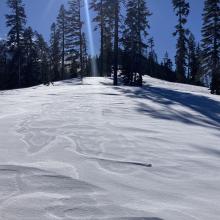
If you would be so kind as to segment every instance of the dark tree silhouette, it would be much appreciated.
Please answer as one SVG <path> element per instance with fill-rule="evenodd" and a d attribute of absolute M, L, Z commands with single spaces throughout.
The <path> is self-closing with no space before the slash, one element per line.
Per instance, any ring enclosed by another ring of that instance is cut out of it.
<path fill-rule="evenodd" d="M 61 79 L 64 79 L 65 71 L 65 63 L 66 45 L 66 41 L 67 27 L 66 22 L 67 24 L 67 13 L 65 9 L 64 5 L 61 5 L 57 19 L 57 26 L 59 34 L 60 39 L 61 55 Z"/>
<path fill-rule="evenodd" d="M 126 56 L 128 56 L 128 60 L 126 62 L 126 74 L 125 78 L 126 84 L 132 85 L 133 84 L 142 86 L 142 71 L 141 65 L 142 67 L 141 60 L 142 62 L 143 51 L 146 46 L 146 37 L 148 34 L 149 25 L 148 18 L 151 14 L 147 6 L 146 1 L 142 0 L 128 0 L 126 3 L 126 9 L 125 28 L 123 31 L 123 43 Z M 137 75 L 138 72 L 138 77 Z"/>
<path fill-rule="evenodd" d="M 205 74 L 211 75 L 212 79 L 211 86 L 211 93 L 220 94 L 220 73 L 219 69 L 220 49 L 220 0 L 205 0 L 205 3 L 203 17 L 203 25 L 202 32 L 203 40 L 202 38 L 203 58 L 203 66 Z"/>
<path fill-rule="evenodd" d="M 189 3 L 186 2 L 186 0 L 173 0 L 173 6 L 176 13 L 176 15 L 178 18 L 178 23 L 176 26 L 176 31 L 174 32 L 174 36 L 178 36 L 177 43 L 176 48 L 177 46 L 176 57 L 176 64 L 177 80 L 180 82 L 185 82 L 186 80 L 186 69 L 187 61 L 186 63 L 187 57 L 187 47 L 186 45 L 187 41 L 187 37 L 186 37 L 188 30 L 184 28 L 184 27 L 187 22 L 187 18 L 189 14 L 189 7 L 190 9 Z"/>
<path fill-rule="evenodd" d="M 10 29 L 8 33 L 8 43 L 13 54 L 15 61 L 15 69 L 18 75 L 17 76 L 17 86 L 20 87 L 21 85 L 21 78 L 22 58 L 22 40 L 26 22 L 26 16 L 23 3 L 22 0 L 7 0 L 8 5 L 11 10 L 11 14 L 7 14 L 6 17 L 7 22 L 6 23 L 7 25 Z"/>

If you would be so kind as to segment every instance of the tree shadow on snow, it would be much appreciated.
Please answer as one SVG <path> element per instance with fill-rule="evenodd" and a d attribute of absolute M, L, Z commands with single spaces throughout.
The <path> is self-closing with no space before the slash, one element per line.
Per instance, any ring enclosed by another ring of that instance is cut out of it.
<path fill-rule="evenodd" d="M 220 102 L 213 100 L 208 97 L 185 92 L 177 91 L 165 88 L 154 87 L 147 85 L 141 88 L 118 87 L 114 87 L 114 88 L 127 96 L 136 100 L 137 106 L 137 111 L 151 116 L 158 119 L 171 120 L 177 121 L 188 124 L 210 127 L 211 128 L 219 129 L 220 125 Z M 144 102 L 140 99 L 146 99 L 160 105 L 162 107 L 159 109 L 154 107 L 149 103 Z M 190 109 L 177 109 L 179 105 L 183 107 Z M 188 110 L 194 111 L 192 112 Z"/>

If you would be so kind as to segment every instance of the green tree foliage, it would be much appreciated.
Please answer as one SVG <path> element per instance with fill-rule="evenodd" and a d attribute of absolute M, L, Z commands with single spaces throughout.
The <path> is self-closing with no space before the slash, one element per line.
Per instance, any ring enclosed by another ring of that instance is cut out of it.
<path fill-rule="evenodd" d="M 125 78 L 126 84 L 132 85 L 133 84 L 142 85 L 142 75 L 143 67 L 142 69 L 143 64 L 142 59 L 143 61 L 143 52 L 147 45 L 146 38 L 148 34 L 149 24 L 148 18 L 151 14 L 147 6 L 146 1 L 142 0 L 128 0 L 126 4 L 126 9 L 125 28 L 123 32 L 123 38 L 124 52 L 127 57 L 125 60 L 126 75 Z"/>
<path fill-rule="evenodd" d="M 212 79 L 211 86 L 211 93 L 220 94 L 220 72 L 219 68 L 220 68 L 219 62 L 220 58 L 220 0 L 205 0 L 205 3 L 203 15 L 203 25 L 202 32 L 203 40 L 202 38 L 203 58 L 203 64 L 204 74 L 209 75 L 210 75 Z"/>
<path fill-rule="evenodd" d="M 196 50 L 196 44 L 194 35 L 192 33 L 189 35 L 188 42 L 188 51 L 187 55 L 188 59 L 188 71 L 187 78 L 188 82 L 194 84 L 196 79 L 196 76 L 198 72 L 198 64 Z"/>
<path fill-rule="evenodd" d="M 59 35 L 59 43 L 61 50 L 61 79 L 64 79 L 65 73 L 65 64 L 66 48 L 66 44 L 67 26 L 67 12 L 64 6 L 65 5 L 61 5 L 57 19 L 57 27 Z"/>
<path fill-rule="evenodd" d="M 82 68 L 84 76 L 91 76 L 89 75 L 88 62 L 88 53 L 87 44 L 86 35 L 83 31 L 82 36 Z"/>
<path fill-rule="evenodd" d="M 21 81 L 22 75 L 21 77 L 22 59 L 22 48 L 23 44 L 22 40 L 26 22 L 26 16 L 23 3 L 22 0 L 7 0 L 7 3 L 11 13 L 6 15 L 6 23 L 8 28 L 9 26 L 8 39 L 8 44 L 13 54 L 13 65 L 14 69 L 11 68 L 11 72 L 14 72 L 15 75 L 17 71 L 17 79 L 14 86 L 20 87 L 21 86 Z"/>
<path fill-rule="evenodd" d="M 176 26 L 176 31 L 174 32 L 174 36 L 177 36 L 177 42 L 176 49 L 177 47 L 176 55 L 175 60 L 176 58 L 176 64 L 177 80 L 180 82 L 184 82 L 186 81 L 186 77 L 187 57 L 187 36 L 188 30 L 184 27 L 187 22 L 187 18 L 189 14 L 189 9 L 190 7 L 188 2 L 185 1 L 187 0 L 174 0 L 172 1 L 173 3 L 174 10 L 176 13 L 177 18 L 178 16 L 178 23 Z"/>
<path fill-rule="evenodd" d="M 37 53 L 38 59 L 39 73 L 39 79 L 42 83 L 47 84 L 52 81 L 51 80 L 49 70 L 49 48 L 47 43 L 44 39 L 42 35 L 38 33 L 36 33 L 36 41 Z"/>
<path fill-rule="evenodd" d="M 23 82 L 24 86 L 31 86 L 36 85 L 40 83 L 39 75 L 38 60 L 37 52 L 37 48 L 35 40 L 35 34 L 30 26 L 29 28 L 25 29 L 23 37 L 24 41 L 24 54 L 23 52 L 24 58 L 24 65 L 23 69 L 24 75 Z"/>
<path fill-rule="evenodd" d="M 83 73 L 82 74 L 83 69 L 82 64 L 83 66 L 82 59 L 83 59 L 82 54 L 83 50 L 82 46 L 82 27 L 83 23 L 81 19 L 81 8 L 82 4 L 81 0 L 69 0 L 68 2 L 69 8 L 67 12 L 67 34 L 66 39 L 67 51 L 68 59 L 71 63 L 71 69 L 70 67 L 71 72 L 77 76 L 78 70 L 81 70 L 79 71 L 81 78 Z"/>
<path fill-rule="evenodd" d="M 113 52 L 114 50 L 113 45 L 114 41 L 115 25 L 115 3 L 118 3 L 114 0 L 92 0 L 90 4 L 90 8 L 95 12 L 95 15 L 93 21 L 96 23 L 95 30 L 100 30 L 100 49 L 99 68 L 100 74 L 101 76 L 108 75 L 111 73 L 111 67 L 113 63 Z"/>
<path fill-rule="evenodd" d="M 51 27 L 50 45 L 50 56 L 51 68 L 50 72 L 52 82 L 53 81 L 57 81 L 61 79 L 60 74 L 60 70 L 59 72 L 60 66 L 60 61 L 61 53 L 59 45 L 59 32 L 55 23 L 53 23 Z M 63 69 L 63 66 L 62 67 Z"/>

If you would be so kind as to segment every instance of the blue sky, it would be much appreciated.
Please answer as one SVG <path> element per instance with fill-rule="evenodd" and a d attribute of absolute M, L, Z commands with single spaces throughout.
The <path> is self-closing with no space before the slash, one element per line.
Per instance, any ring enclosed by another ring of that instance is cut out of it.
<path fill-rule="evenodd" d="M 175 54 L 175 48 L 176 42 L 172 35 L 175 29 L 176 22 L 177 20 L 173 11 L 172 4 L 172 0 L 147 0 L 148 5 L 150 10 L 153 14 L 150 19 L 150 35 L 154 37 L 155 41 L 156 51 L 158 54 L 159 59 L 161 59 L 167 50 L 172 58 Z M 28 25 L 32 26 L 36 30 L 44 35 L 46 39 L 49 39 L 50 29 L 51 24 L 55 21 L 60 5 L 63 4 L 67 5 L 67 0 L 23 0 L 25 4 L 26 13 L 28 17 Z M 187 25 L 194 34 L 197 40 L 200 40 L 202 23 L 201 16 L 204 4 L 204 0 L 189 0 L 191 7 L 191 12 L 189 17 L 189 21 Z M 8 9 L 6 5 L 6 0 L 0 0 L 0 37 L 3 38 L 7 33 L 7 29 L 5 26 L 5 20 L 4 15 L 8 13 Z M 96 42 L 95 46 L 97 53 L 99 47 L 98 34 L 94 33 L 95 42 Z"/>

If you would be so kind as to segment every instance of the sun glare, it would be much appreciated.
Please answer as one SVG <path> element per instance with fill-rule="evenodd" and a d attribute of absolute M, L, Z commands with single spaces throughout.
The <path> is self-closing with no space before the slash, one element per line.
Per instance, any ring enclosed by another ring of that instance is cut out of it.
<path fill-rule="evenodd" d="M 89 5 L 88 0 L 84 0 L 85 9 L 86 19 L 86 25 L 88 33 L 89 46 L 90 52 L 92 59 L 92 64 L 91 62 L 92 68 L 92 74 L 93 76 L 97 76 L 97 65 L 95 59 L 95 54 L 94 41 L 93 36 L 92 25 L 89 9 Z"/>

